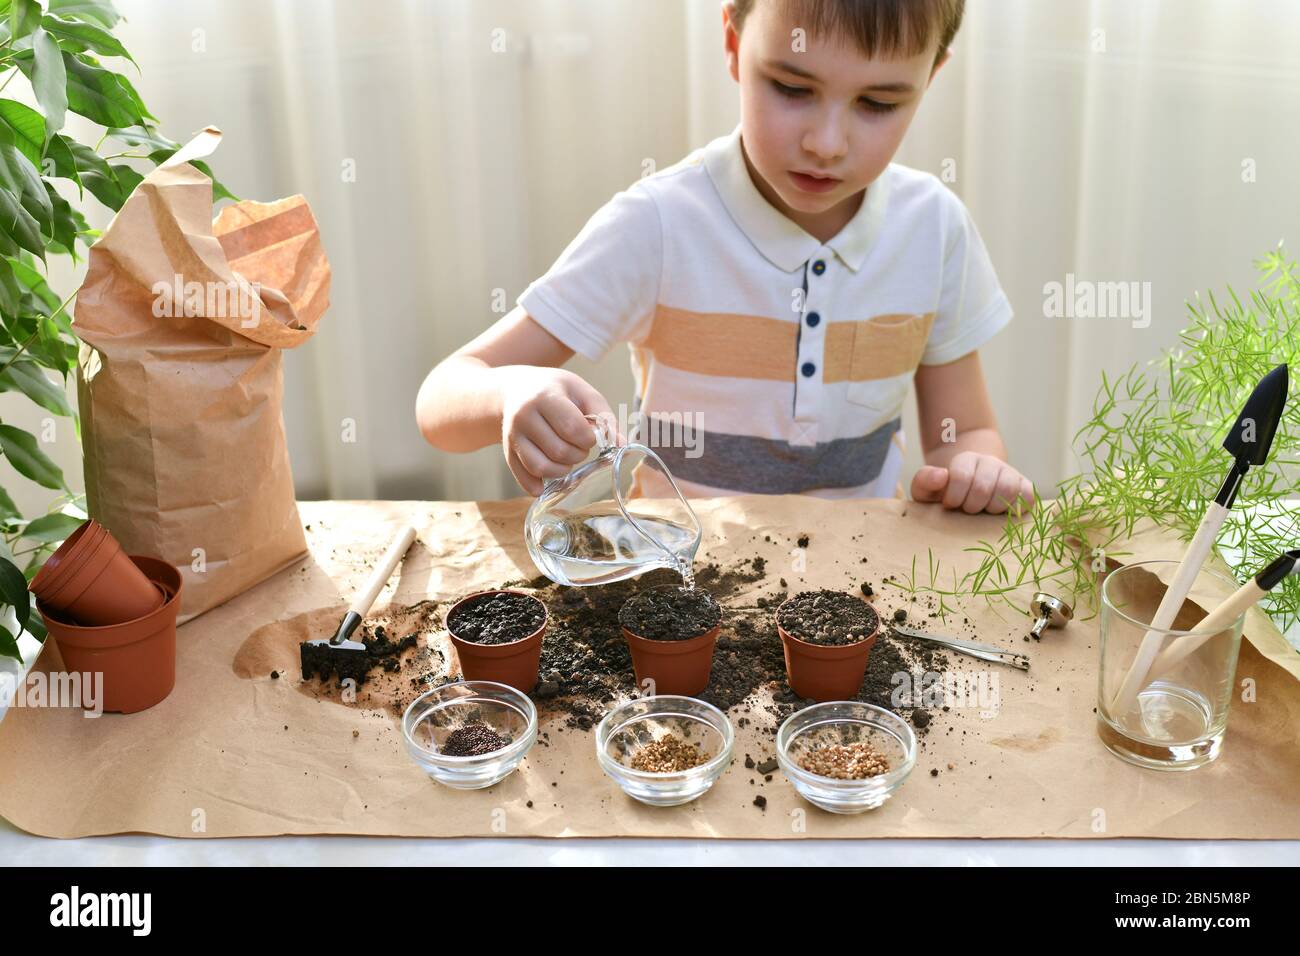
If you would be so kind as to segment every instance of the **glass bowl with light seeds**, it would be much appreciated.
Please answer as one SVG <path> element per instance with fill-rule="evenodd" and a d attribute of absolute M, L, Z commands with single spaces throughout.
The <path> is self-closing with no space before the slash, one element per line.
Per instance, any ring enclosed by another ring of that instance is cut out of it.
<path fill-rule="evenodd" d="M 693 698 L 673 695 L 657 695 L 631 700 L 614 708 L 600 721 L 594 737 L 599 767 L 632 798 L 653 806 L 673 806 L 690 802 L 708 791 L 731 762 L 735 733 L 726 715 L 714 706 Z"/>
<path fill-rule="evenodd" d="M 781 724 L 777 736 L 777 758 L 783 772 L 799 794 L 813 804 L 831 812 L 849 814 L 879 807 L 900 787 L 915 765 L 917 746 L 915 735 L 907 722 L 884 708 L 853 701 L 834 701 L 814 705 L 794 713 Z"/>

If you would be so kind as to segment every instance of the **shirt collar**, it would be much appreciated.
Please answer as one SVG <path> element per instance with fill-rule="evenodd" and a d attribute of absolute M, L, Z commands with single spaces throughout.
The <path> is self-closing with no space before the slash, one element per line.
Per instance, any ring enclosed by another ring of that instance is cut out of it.
<path fill-rule="evenodd" d="M 718 138 L 705 148 L 704 165 L 729 214 L 761 254 L 783 271 L 792 272 L 802 267 L 822 246 L 819 241 L 775 208 L 763 197 L 749 175 L 741 144 L 741 131 L 739 125 L 729 136 Z M 855 273 L 862 264 L 881 226 L 889 193 L 890 171 L 889 167 L 866 189 L 866 195 L 854 217 L 826 244 Z"/>

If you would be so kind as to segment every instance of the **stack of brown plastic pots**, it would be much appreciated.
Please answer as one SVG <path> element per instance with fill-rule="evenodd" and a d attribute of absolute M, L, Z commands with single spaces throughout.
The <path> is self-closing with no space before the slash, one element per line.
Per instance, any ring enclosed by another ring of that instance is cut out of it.
<path fill-rule="evenodd" d="M 130 714 L 148 708 L 164 699 L 174 687 L 176 627 L 182 581 L 180 573 L 169 563 L 150 557 L 125 555 L 115 538 L 94 520 L 87 520 L 55 551 L 34 577 L 29 586 L 50 636 L 56 640 L 67 672 L 101 675 L 103 710 Z"/>

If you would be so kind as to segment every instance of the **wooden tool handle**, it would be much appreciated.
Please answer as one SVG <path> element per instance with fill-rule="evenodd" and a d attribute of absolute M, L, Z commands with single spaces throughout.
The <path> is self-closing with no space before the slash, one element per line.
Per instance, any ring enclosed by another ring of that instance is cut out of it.
<path fill-rule="evenodd" d="M 1176 639 L 1159 654 L 1150 669 L 1148 682 L 1171 670 L 1210 639 L 1220 633 L 1267 594 L 1255 581 L 1251 580 L 1242 586 L 1230 597 L 1224 601 L 1199 622 L 1192 626 L 1192 630 L 1207 633 L 1185 635 Z"/>
<path fill-rule="evenodd" d="M 350 611 L 362 616 L 366 614 L 391 575 L 397 565 L 416 538 L 416 530 L 410 525 L 404 527 L 390 545 L 371 575 L 362 591 L 357 594 L 349 608 Z"/>
<path fill-rule="evenodd" d="M 1161 649 L 1166 631 L 1170 628 L 1212 548 L 1228 512 L 1226 508 L 1212 501 L 1166 592 L 1140 645 L 1133 661 L 1111 703 L 1112 713 L 1122 714 L 1133 704 L 1138 693 L 1147 683 L 1146 679 L 1152 663 Z"/>

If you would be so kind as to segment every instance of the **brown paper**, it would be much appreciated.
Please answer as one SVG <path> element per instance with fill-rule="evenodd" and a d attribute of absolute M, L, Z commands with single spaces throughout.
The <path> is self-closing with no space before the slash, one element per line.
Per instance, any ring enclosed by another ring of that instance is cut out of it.
<path fill-rule="evenodd" d="M 428 596 L 442 603 L 481 586 L 536 575 L 522 541 L 522 522 L 528 500 L 487 503 L 302 503 L 312 557 L 180 629 L 177 688 L 165 702 L 140 714 L 87 719 L 71 710 L 13 708 L 0 726 L 0 813 L 25 831 L 59 837 L 139 831 L 184 838 L 316 833 L 427 836 L 626 836 L 702 838 L 1047 837 L 1300 838 L 1300 682 L 1254 649 L 1265 623 L 1249 621 L 1237 677 L 1252 693 L 1234 698 L 1223 755 L 1208 767 L 1181 774 L 1141 770 L 1108 754 L 1095 732 L 1098 621 L 1081 619 L 1026 645 L 1028 618 L 967 599 L 951 630 L 968 616 L 979 639 L 1031 654 L 1030 673 L 953 656 L 953 667 L 997 674 L 1001 702 L 991 717 L 964 707 L 936 713 L 913 774 L 886 806 L 858 816 L 832 816 L 801 800 L 777 770 L 770 782 L 743 764 L 747 753 L 759 762 L 773 752 L 771 734 L 738 726 L 734 762 L 710 793 L 682 808 L 649 808 L 632 801 L 598 770 L 592 733 L 546 725 L 550 746 L 535 746 L 516 773 L 486 791 L 458 792 L 434 784 L 410 762 L 391 714 L 320 700 L 297 680 L 297 641 L 328 634 L 400 522 L 411 522 L 420 536 L 377 604 L 410 605 Z M 789 495 L 694 500 L 705 531 L 702 559 L 728 564 L 757 554 L 766 557 L 768 581 L 731 600 L 747 604 L 785 576 L 791 588 L 875 586 L 881 610 L 912 606 L 882 579 L 926 567 L 927 549 L 959 574 L 976 559 L 961 549 L 996 536 L 1001 520 L 890 500 L 830 501 Z M 1180 554 L 1178 542 L 1162 538 L 1126 560 Z M 805 532 L 811 537 L 802 571 L 794 542 Z M 57 652 L 50 646 L 37 666 L 57 667 Z M 445 650 L 441 631 L 430 639 Z"/>
<path fill-rule="evenodd" d="M 302 557 L 307 549 L 297 513 L 281 411 L 282 386 L 281 349 L 296 347 L 311 336 L 328 303 L 329 269 L 312 213 L 301 195 L 268 204 L 244 202 L 225 208 L 213 224 L 210 180 L 186 161 L 211 153 L 221 135 L 210 128 L 143 180 L 90 251 L 88 275 L 78 295 L 74 327 L 82 342 L 78 380 L 88 509 L 130 553 L 162 557 L 184 575 L 182 622 L 240 593 Z"/>

